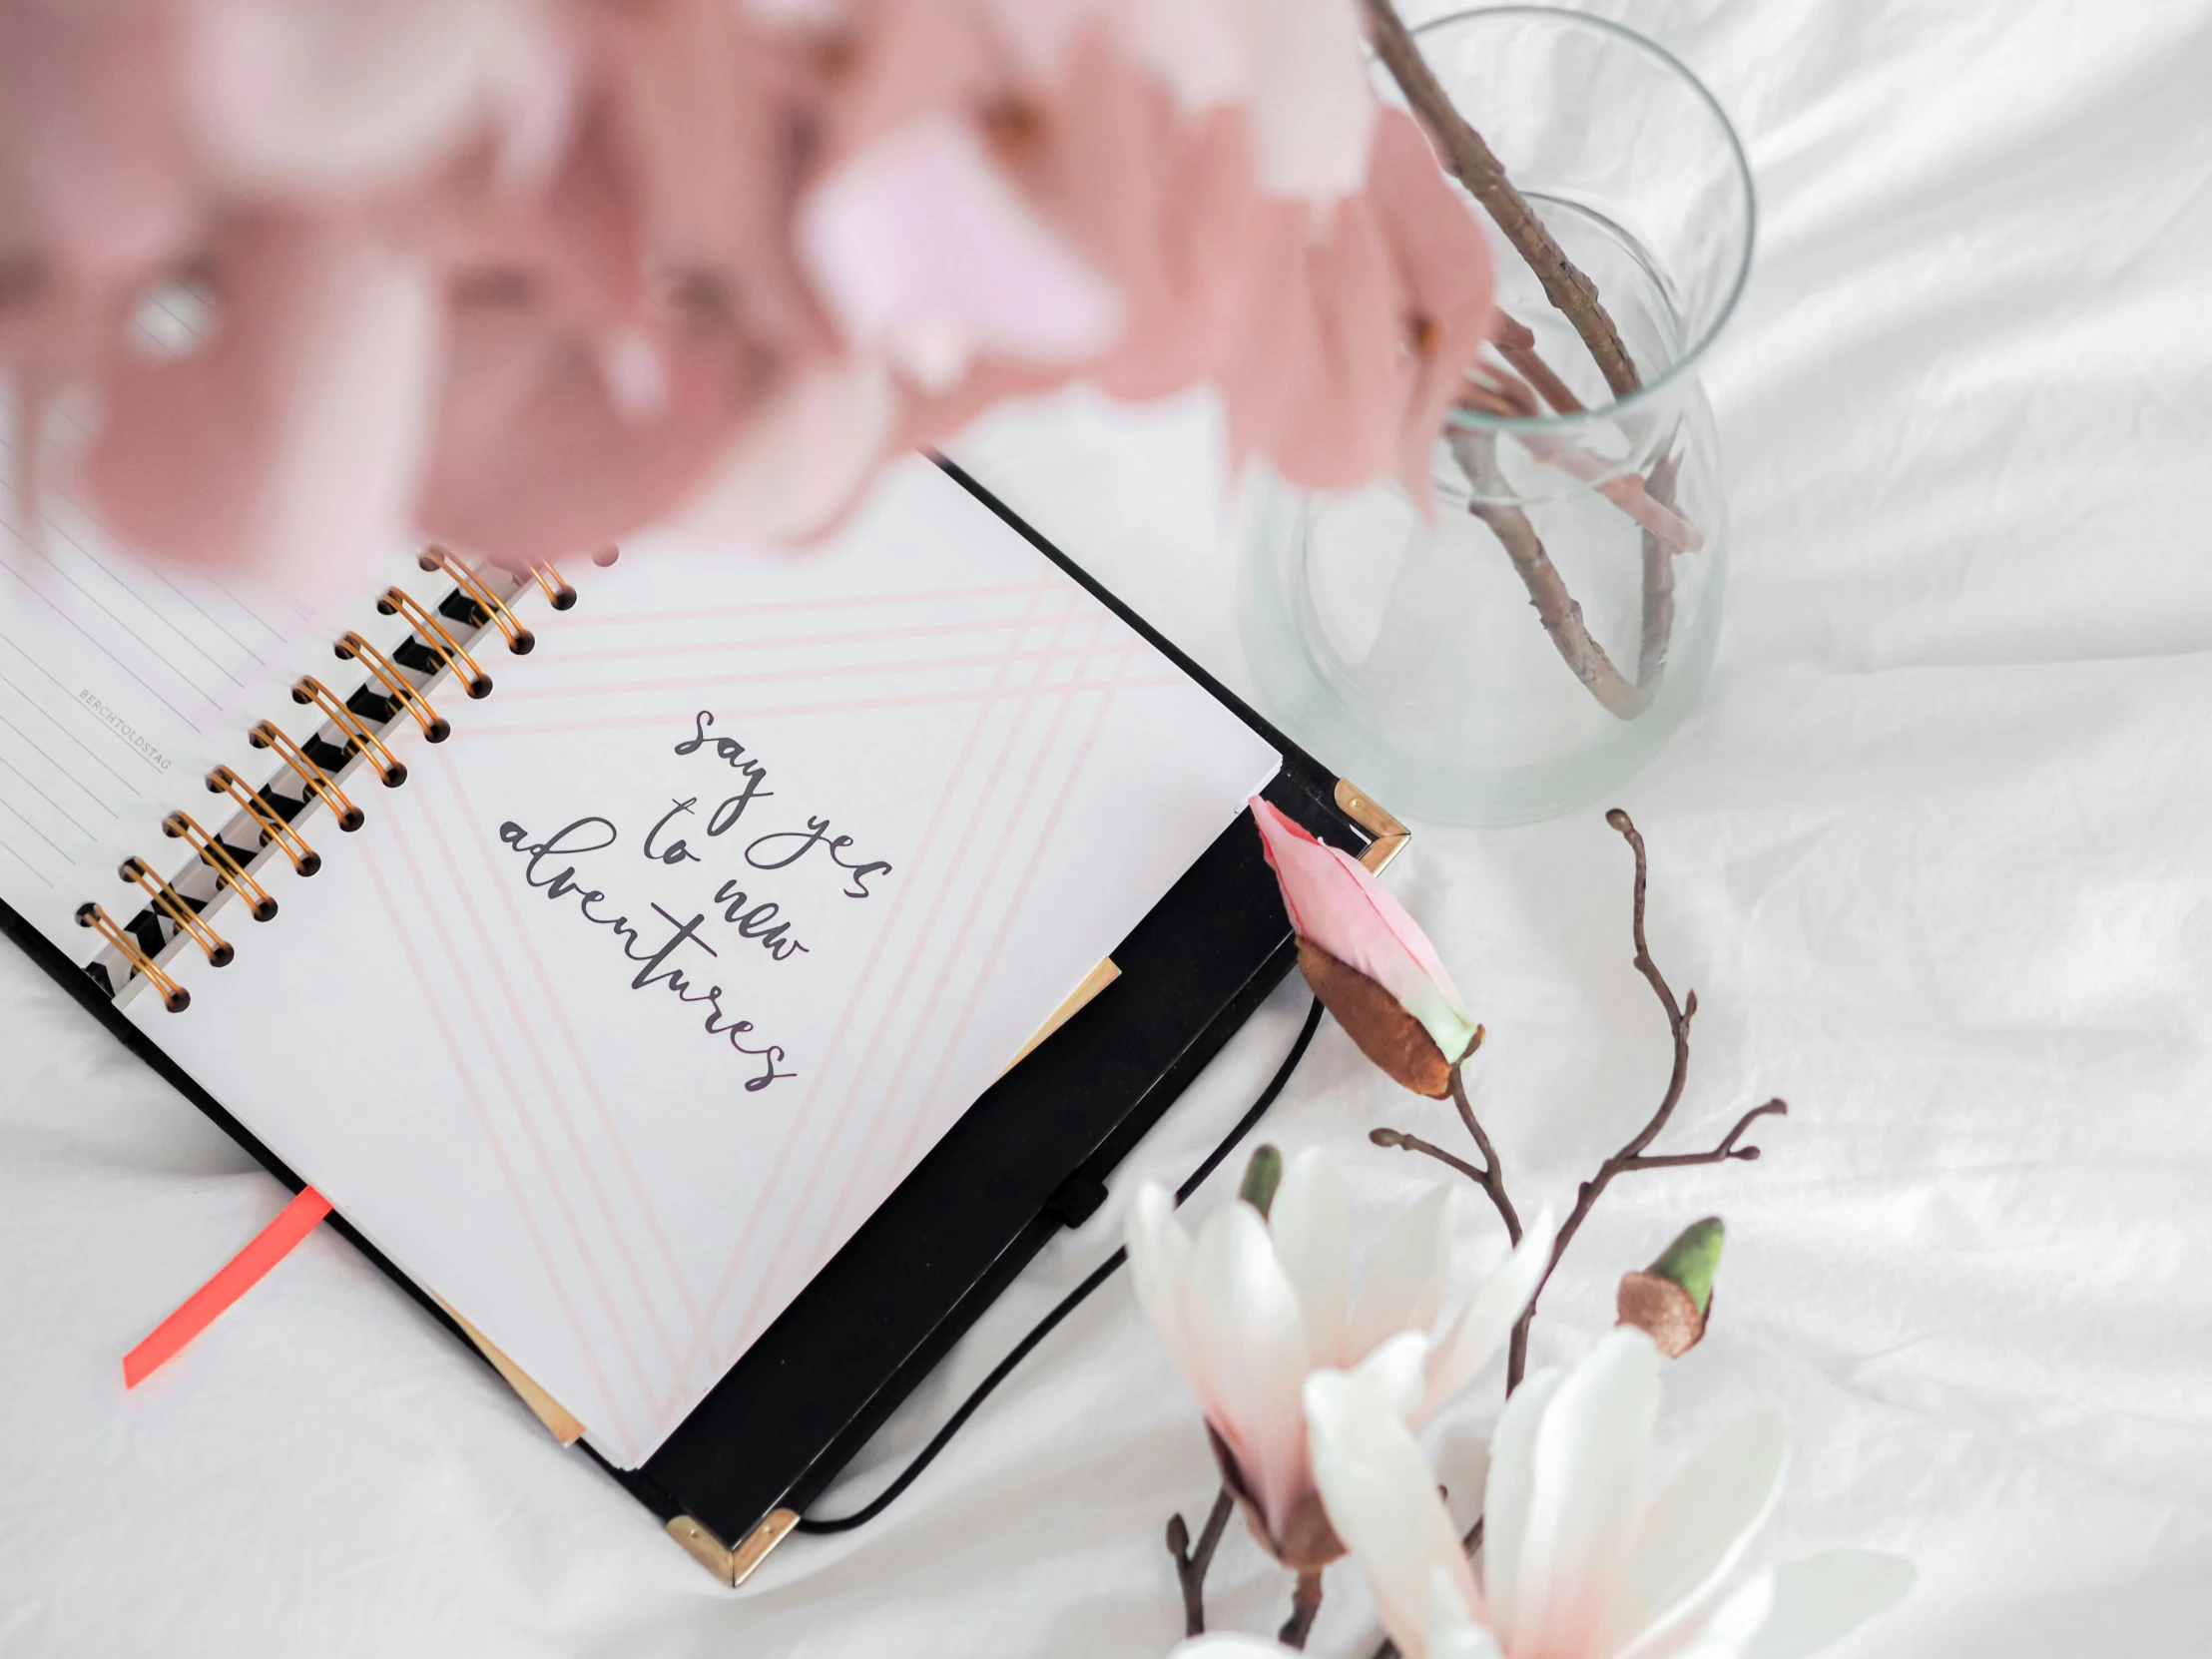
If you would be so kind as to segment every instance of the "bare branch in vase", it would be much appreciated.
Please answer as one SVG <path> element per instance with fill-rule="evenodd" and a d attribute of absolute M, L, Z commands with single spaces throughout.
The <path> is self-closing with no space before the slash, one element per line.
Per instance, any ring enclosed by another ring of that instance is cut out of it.
<path fill-rule="evenodd" d="M 1475 490 L 1468 509 L 1495 533 L 1525 585 L 1542 624 L 1569 669 L 1607 711 L 1624 720 L 1632 720 L 1648 709 L 1651 697 L 1624 676 L 1589 632 L 1579 608 L 1550 560 L 1524 509 L 1500 500 L 1487 500 L 1486 496 L 1503 496 L 1507 491 L 1495 458 L 1495 440 L 1491 433 L 1448 429 L 1447 441 Z"/>
<path fill-rule="evenodd" d="M 1485 142 L 1454 107 L 1388 0 L 1367 0 L 1375 48 L 1408 102 L 1440 147 L 1451 170 L 1487 212 L 1538 278 L 1548 299 L 1572 322 L 1616 397 L 1624 397 L 1640 388 L 1641 379 L 1591 279 L 1574 265 L 1516 189 Z"/>

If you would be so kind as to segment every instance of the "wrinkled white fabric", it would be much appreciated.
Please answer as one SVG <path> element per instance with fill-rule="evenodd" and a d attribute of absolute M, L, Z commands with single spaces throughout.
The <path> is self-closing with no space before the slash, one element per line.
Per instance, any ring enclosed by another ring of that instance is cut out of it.
<path fill-rule="evenodd" d="M 1623 798 L 1653 846 L 1652 949 L 1702 1003 L 1691 1086 L 1669 1146 L 1709 1144 L 1749 1104 L 1788 1095 L 1759 1164 L 1623 1179 L 1605 1198 L 1546 1297 L 1534 1362 L 1563 1361 L 1609 1324 L 1614 1278 L 1708 1210 L 1731 1223 L 1712 1337 L 1668 1373 L 1657 1476 L 1752 1409 L 1781 1412 L 1794 1452 L 1777 1513 L 1739 1573 L 1844 1544 L 1905 1552 L 1922 1570 L 1911 1601 L 1838 1654 L 1866 1659 L 2188 1659 L 2212 1626 L 2212 6 L 2130 0 L 1674 0 L 1615 6 L 1692 62 L 1743 127 L 1763 196 L 1759 270 L 1708 377 L 1729 458 L 1735 567 L 1721 658 L 1703 711 Z M 148 1386 L 123 1394 L 119 1356 L 278 1208 L 276 1188 L 12 952 L 0 952 L 0 1654 L 201 1656 L 1049 1656 L 1162 1654 L 1182 1623 L 1160 1526 L 1178 1506 L 1196 1523 L 1216 1487 L 1197 1414 L 1121 1282 L 1056 1332 L 897 1506 L 855 1535 L 789 1541 L 744 1592 L 721 1591 L 595 1468 L 557 1452 L 504 1388 L 333 1238 L 317 1237 Z M 1419 832 L 1390 879 L 1489 1025 L 1474 1084 L 1523 1206 L 1559 1203 L 1658 1097 L 1668 1056 L 1661 1016 L 1627 959 L 1628 853 L 1595 812 L 1534 830 Z M 1229 681 L 1241 685 L 1215 426 L 1203 405 L 1112 418 L 1073 400 L 974 433 L 964 452 L 984 478 Z M 1286 989 L 1130 1162 L 1104 1212 L 1052 1249 L 880 1437 L 828 1507 L 869 1496 L 1025 1327 L 1114 1245 L 1139 1174 L 1177 1182 L 1272 1071 L 1305 1005 Z M 1381 1122 L 1452 1140 L 1450 1113 L 1391 1088 L 1327 1027 L 1268 1133 L 1344 1151 L 1358 1258 L 1434 1169 L 1363 1144 Z M 1233 1528 L 1209 1595 L 1217 1626 L 1271 1632 L 1287 1612 L 1289 1582 Z M 1481 1389 L 1431 1431 L 1457 1514 L 1474 1501 L 1491 1405 Z M 1310 1652 L 1365 1655 L 1374 1640 L 1357 1574 L 1337 1570 Z M 1457 1224 L 1467 1283 L 1504 1259 L 1494 1220 L 1468 1203 Z"/>

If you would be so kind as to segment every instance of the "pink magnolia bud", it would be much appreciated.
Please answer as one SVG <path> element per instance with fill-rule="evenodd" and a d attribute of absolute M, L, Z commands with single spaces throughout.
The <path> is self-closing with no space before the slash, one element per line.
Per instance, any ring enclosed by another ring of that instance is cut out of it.
<path fill-rule="evenodd" d="M 1250 804 L 1300 944 L 1300 964 L 1310 984 L 1367 1057 L 1404 1087 L 1436 1099 L 1448 1093 L 1450 1069 L 1478 1042 L 1478 1030 L 1431 942 L 1398 903 L 1354 856 L 1323 843 L 1264 800 L 1254 797 Z"/>

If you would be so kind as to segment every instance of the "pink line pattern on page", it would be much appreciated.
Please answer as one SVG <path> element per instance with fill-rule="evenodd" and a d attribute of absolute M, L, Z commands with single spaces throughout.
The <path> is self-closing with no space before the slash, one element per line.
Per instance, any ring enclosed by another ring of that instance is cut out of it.
<path fill-rule="evenodd" d="M 601 612 L 562 621 L 562 630 L 658 624 L 696 620 L 819 613 L 827 611 L 880 607 L 903 608 L 918 604 L 1008 596 L 1025 597 L 1040 585 L 1036 578 L 1027 581 L 910 591 L 901 593 L 852 595 L 658 612 Z"/>
<path fill-rule="evenodd" d="M 500 1029 L 500 1037 L 518 1035 L 542 1086 L 541 1102 L 550 1102 L 553 1116 L 581 1174 L 590 1199 L 671 1373 L 675 1368 L 677 1349 L 600 1175 L 598 1161 L 587 1146 L 546 1049 L 531 1030 L 523 996 L 519 995 L 508 967 L 508 955 L 480 912 L 472 883 L 464 875 L 440 818 L 440 801 L 427 786 L 419 797 L 421 823 L 434 845 L 510 1016 Z M 416 777 L 424 783 L 456 784 L 457 776 L 449 765 L 434 761 L 427 767 L 418 761 Z M 667 1412 L 677 1390 L 673 1384 L 657 1390 L 640 1378 L 656 1419 Z M 519 1093 L 514 1101 L 518 1115 L 531 1112 L 531 1102 Z M 511 897 L 507 883 L 495 879 L 489 884 Z M 617 1159 L 627 1164 L 627 1150 L 616 1140 Z M 609 1316 L 620 1324 L 620 1310 L 610 1307 Z"/>
<path fill-rule="evenodd" d="M 718 721 L 729 722 L 753 718 L 832 715 L 942 704 L 988 702 L 999 694 L 987 686 L 905 696 L 855 699 L 796 705 L 760 704 L 715 710 Z M 636 729 L 690 720 L 697 704 L 592 720 L 539 722 L 504 727 L 487 725 L 476 734 L 483 738 L 565 735 L 586 731 Z M 1125 680 L 1123 690 L 1170 688 L 1189 683 L 1176 675 L 1157 675 Z"/>
<path fill-rule="evenodd" d="M 1020 595 L 1021 609 L 986 622 L 849 628 L 832 637 L 857 645 L 952 632 L 1005 637 L 1003 653 L 865 665 L 891 685 L 933 673 L 980 674 L 968 687 L 784 703 L 758 697 L 715 713 L 724 720 L 859 713 L 943 703 L 975 707 L 907 865 L 915 878 L 901 885 L 871 937 L 833 1035 L 782 1137 L 759 1203 L 750 1206 L 737 1247 L 703 1304 L 683 1268 L 582 1043 L 556 1014 L 563 1067 L 535 1041 L 520 1068 L 502 1048 L 489 1054 L 516 1125 L 501 1128 L 481 1094 L 472 1099 L 568 1324 L 611 1411 L 617 1399 L 599 1366 L 589 1321 L 562 1281 L 582 1269 L 584 1297 L 604 1314 L 650 1422 L 640 1442 L 652 1444 L 681 1418 L 703 1365 L 711 1382 L 781 1310 L 812 1271 L 792 1277 L 810 1259 L 832 1251 L 863 1186 L 848 1173 L 827 1211 L 828 1236 L 804 1220 L 826 1194 L 828 1170 L 854 1111 L 869 1114 L 860 1160 L 880 1167 L 887 1122 L 902 1125 L 900 1164 L 924 1127 L 911 1113 L 892 1117 L 900 1090 L 867 1092 L 890 1048 L 903 1050 L 892 1079 L 929 1062 L 905 1017 L 959 1006 L 954 1044 L 965 1034 L 1012 927 L 1011 916 L 962 919 L 949 954 L 934 942 L 933 919 L 986 868 L 1005 863 L 1015 830 L 988 833 L 990 819 L 1027 820 L 1056 793 L 1044 825 L 1056 826 L 1116 689 L 1182 684 L 1176 675 L 1130 673 L 1153 663 L 1127 625 L 1055 570 L 1006 589 L 933 590 L 914 599 L 965 599 L 982 592 Z M 466 875 L 501 871 L 474 803 L 449 765 L 423 797 L 425 846 L 459 898 L 433 907 L 431 945 L 459 980 L 464 956 L 481 988 L 462 985 L 472 1015 L 487 1029 L 529 1038 L 526 1012 L 554 1008 L 553 982 L 528 942 L 520 905 L 501 878 L 497 905 L 468 896 Z M 661 714 L 588 715 L 620 685 L 543 686 L 538 700 L 577 699 L 583 719 L 472 725 L 472 737 L 555 736 L 689 720 L 699 703 Z M 798 694 L 853 671 L 835 665 L 642 683 L 631 691 L 789 684 Z M 1057 793 L 1044 780 L 1083 699 L 1098 698 L 1090 729 Z M 748 1267 L 762 1230 L 790 1220 L 767 1270 L 754 1277 Z M 796 613 L 887 603 L 867 600 L 734 608 L 732 614 Z M 865 1050 L 854 1055 L 855 1017 L 891 976 Z M 922 1104 L 934 1113 L 956 1049 L 937 1054 Z M 518 1133 L 543 1182 L 524 1184 L 503 1143 Z M 811 1166 L 798 1206 L 776 1200 L 796 1159 Z M 932 965 L 967 954 L 988 934 L 982 965 L 939 974 Z M 546 1221 L 574 1247 L 557 1253 L 533 1209 L 551 1202 Z M 741 1283 L 751 1294 L 734 1328 L 725 1319 Z M 399 850 L 419 880 L 426 869 L 403 840 Z M 1038 862 L 1032 855 L 1015 902 L 1027 896 Z M 657 1355 L 649 1361 L 632 1339 L 633 1322 Z M 589 654 L 594 659 L 631 656 L 622 646 Z M 511 1018 L 486 1018 L 494 1002 Z M 505 960 L 519 948 L 530 967 Z M 596 1168 L 601 1147 L 614 1169 Z M 1103 661 L 1111 679 L 1090 674 Z"/>
<path fill-rule="evenodd" d="M 886 1192 L 909 1171 L 919 1154 L 917 1145 L 925 1128 L 935 1121 L 946 1074 L 975 1015 L 1054 838 L 1122 685 L 1129 658 L 1125 654 L 1110 681 L 1100 690 L 1091 723 L 1071 761 L 1047 818 L 1034 838 L 1030 858 L 1009 901 L 950 1036 L 943 1045 L 929 1083 L 908 1114 L 908 1124 L 883 1185 Z M 840 1246 L 844 1237 L 843 1212 L 853 1184 L 848 1179 L 846 1196 L 841 1198 L 828 1229 L 830 1242 L 809 1277 Z M 958 1102 L 963 1111 L 969 1102 Z"/>
<path fill-rule="evenodd" d="M 505 1090 L 511 1110 L 566 1233 L 582 1265 L 587 1282 L 635 1382 L 640 1400 L 649 1408 L 656 1395 L 618 1305 L 527 1103 L 500 1040 L 504 1025 L 488 1017 L 468 971 L 469 961 L 447 932 L 442 905 L 432 901 L 417 907 L 427 918 L 432 938 L 468 1007 L 481 1046 Z M 400 814 L 385 818 L 391 842 L 407 866 L 417 893 L 433 893 L 400 826 Z M 605 1393 L 610 1410 L 620 1411 L 619 1396 Z M 627 1438 L 628 1423 L 619 1421 L 613 1426 Z"/>
<path fill-rule="evenodd" d="M 909 861 L 917 879 L 901 884 L 854 981 L 831 1042 L 840 1042 L 871 985 L 908 902 L 923 885 L 918 876 L 928 865 L 947 810 L 967 775 L 968 766 L 995 712 L 1011 666 L 1010 658 L 995 670 Z M 708 1303 L 707 1332 L 693 1361 L 704 1361 L 714 1353 L 712 1329 L 744 1263 L 803 1134 L 813 1121 L 815 1106 L 830 1074 L 831 1056 L 826 1056 L 790 1124 L 762 1192 L 767 1196 L 750 1217 Z M 1016 649 L 1034 624 L 1035 602 L 1055 589 L 1050 577 L 1040 577 L 1013 642 Z M 954 841 L 954 861 L 941 880 L 952 881 L 973 838 L 972 826 Z M 1064 624 L 1064 615 L 1046 624 L 1056 631 Z"/>
<path fill-rule="evenodd" d="M 438 995 L 404 928 L 393 931 L 425 1006 L 447 1050 L 451 1068 L 461 1084 L 543 1272 L 601 1397 L 615 1411 L 615 1397 L 549 1246 L 524 1194 L 523 1186 L 492 1121 L 491 1113 L 468 1068 L 466 1055 L 446 1019 L 442 998 Z M 405 913 L 396 903 L 369 844 L 357 848 L 364 868 L 387 914 Z M 627 1436 L 627 1426 L 619 1419 L 608 1427 Z"/>
<path fill-rule="evenodd" d="M 897 1022 L 925 954 L 929 954 L 939 918 L 978 839 L 977 831 L 995 806 L 997 792 L 1039 695 L 1048 690 L 1046 668 L 1041 666 L 1025 688 L 985 784 L 970 814 L 967 828 L 955 843 L 959 855 L 934 888 L 927 913 L 915 933 L 885 1006 L 877 1014 L 866 1046 L 826 1129 L 796 1202 L 790 1208 L 791 1221 L 759 1277 L 739 1323 L 740 1344 L 749 1344 L 773 1313 L 763 1314 L 763 1308 L 780 1309 L 784 1302 L 782 1275 L 830 1160 L 845 1143 L 843 1128 L 870 1076 L 885 1036 Z M 1076 607 L 1063 614 L 1051 637 L 1056 642 L 1072 621 L 1090 625 L 1079 659 L 1086 662 L 1095 645 L 1099 622 L 1112 620 L 1101 609 Z M 947 977 L 941 972 L 929 976 L 928 1000 L 914 1018 L 924 1024 Z M 957 956 L 957 947 L 939 960 L 948 962 Z"/>
<path fill-rule="evenodd" d="M 1037 753 L 1004 820 L 998 841 L 984 867 L 996 870 L 1004 867 L 1016 839 L 1026 827 L 1030 803 L 1058 744 L 1059 735 L 1082 693 L 1097 692 L 1100 719 L 1111 700 L 1114 686 L 1126 671 L 1134 641 L 1122 643 L 1109 679 L 1103 687 L 1076 682 L 1062 689 Z M 847 1167 L 845 1179 L 817 1235 L 823 1242 L 816 1249 L 809 1279 L 843 1241 L 841 1223 L 864 1174 L 869 1172 L 875 1147 L 900 1092 L 896 1085 L 881 1092 Z M 980 911 L 970 907 L 943 952 L 944 970 L 935 975 L 927 998 L 890 1076 L 902 1081 L 912 1072 L 924 1041 L 932 1035 L 936 1010 L 955 977 L 950 967 L 961 960 Z M 955 1050 L 966 1023 L 965 1017 L 940 1051 L 930 1090 L 908 1108 L 911 1122 L 918 1123 Z M 1049 835 L 1082 770 L 1097 724 L 1073 759 L 1042 835 Z M 1010 928 L 1010 911 L 987 958 L 976 972 L 967 1006 L 969 1015 Z"/>
<path fill-rule="evenodd" d="M 552 1019 L 610 1144 L 640 1214 L 645 1218 L 662 1265 L 689 1318 L 694 1339 L 700 1328 L 701 1314 L 657 1210 L 651 1203 L 619 1124 L 568 1019 L 556 1016 Z M 458 768 L 453 770 L 450 781 L 481 860 L 488 884 L 499 891 L 516 941 L 528 938 L 519 903 L 499 866 L 481 819 L 463 785 Z M 547 1010 L 558 1010 L 559 1000 L 540 953 L 523 948 Z M 672 1370 L 679 1365 L 678 1357 L 671 1355 Z"/>

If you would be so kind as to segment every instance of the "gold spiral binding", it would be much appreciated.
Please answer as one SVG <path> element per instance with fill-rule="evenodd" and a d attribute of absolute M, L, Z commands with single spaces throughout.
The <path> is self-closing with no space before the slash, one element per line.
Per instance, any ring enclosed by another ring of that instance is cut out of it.
<path fill-rule="evenodd" d="M 190 1005 L 190 992 L 172 978 L 140 948 L 136 940 L 115 922 L 99 904 L 88 901 L 77 909 L 76 918 L 81 926 L 94 929 L 113 947 L 123 954 L 137 972 L 149 980 L 161 992 L 165 1008 L 172 1013 L 183 1012 Z"/>
<path fill-rule="evenodd" d="M 573 607 L 578 600 L 575 591 L 551 563 L 530 565 L 530 573 L 546 594 L 555 611 L 565 611 Z"/>
<path fill-rule="evenodd" d="M 416 636 L 450 669 L 457 660 L 467 672 L 460 677 L 469 697 L 476 700 L 489 696 L 493 688 L 492 680 L 436 617 L 403 590 L 389 586 L 375 604 L 382 615 L 401 614 L 412 626 Z"/>
<path fill-rule="evenodd" d="M 312 676 L 302 676 L 290 689 L 291 700 L 302 706 L 313 704 L 334 725 L 347 735 L 347 747 L 355 753 L 365 755 L 386 788 L 395 788 L 404 783 L 408 775 L 405 767 L 374 732 L 367 728 L 332 691 Z"/>
<path fill-rule="evenodd" d="M 535 635 L 529 628 L 517 620 L 507 606 L 477 575 L 441 546 L 431 545 L 418 554 L 417 565 L 426 572 L 442 571 L 451 578 L 464 594 L 498 626 L 505 638 L 510 654 L 525 655 L 534 649 Z"/>
<path fill-rule="evenodd" d="M 416 722 L 428 742 L 439 743 L 450 737 L 450 726 L 428 703 L 391 660 L 357 633 L 349 630 L 333 646 L 334 653 L 340 660 L 359 660 L 384 688 L 387 696 L 404 708 Z"/>
<path fill-rule="evenodd" d="M 168 836 L 187 839 L 203 859 L 216 870 L 218 881 L 232 887 L 249 907 L 249 912 L 257 922 L 268 922 L 277 913 L 277 903 L 217 838 L 210 834 L 192 818 L 180 810 L 165 816 L 162 827 Z"/>
<path fill-rule="evenodd" d="M 299 875 L 312 876 L 320 867 L 319 856 L 290 826 L 264 801 L 229 767 L 219 764 L 205 776 L 210 793 L 227 795 L 254 818 L 260 827 L 264 841 L 273 841 L 282 849 Z"/>
<path fill-rule="evenodd" d="M 250 744 L 257 749 L 269 749 L 277 754 L 301 781 L 310 798 L 319 795 L 330 809 L 341 830 L 348 832 L 357 831 L 365 821 L 364 815 L 325 772 L 301 751 L 289 737 L 271 722 L 264 720 L 256 724 L 248 734 Z"/>
<path fill-rule="evenodd" d="M 119 869 L 121 879 L 134 883 L 148 894 L 154 906 L 165 914 L 201 948 L 212 966 L 220 968 L 229 964 L 236 956 L 233 947 L 217 934 L 169 882 L 155 875 L 145 861 L 132 855 L 121 862 Z"/>

